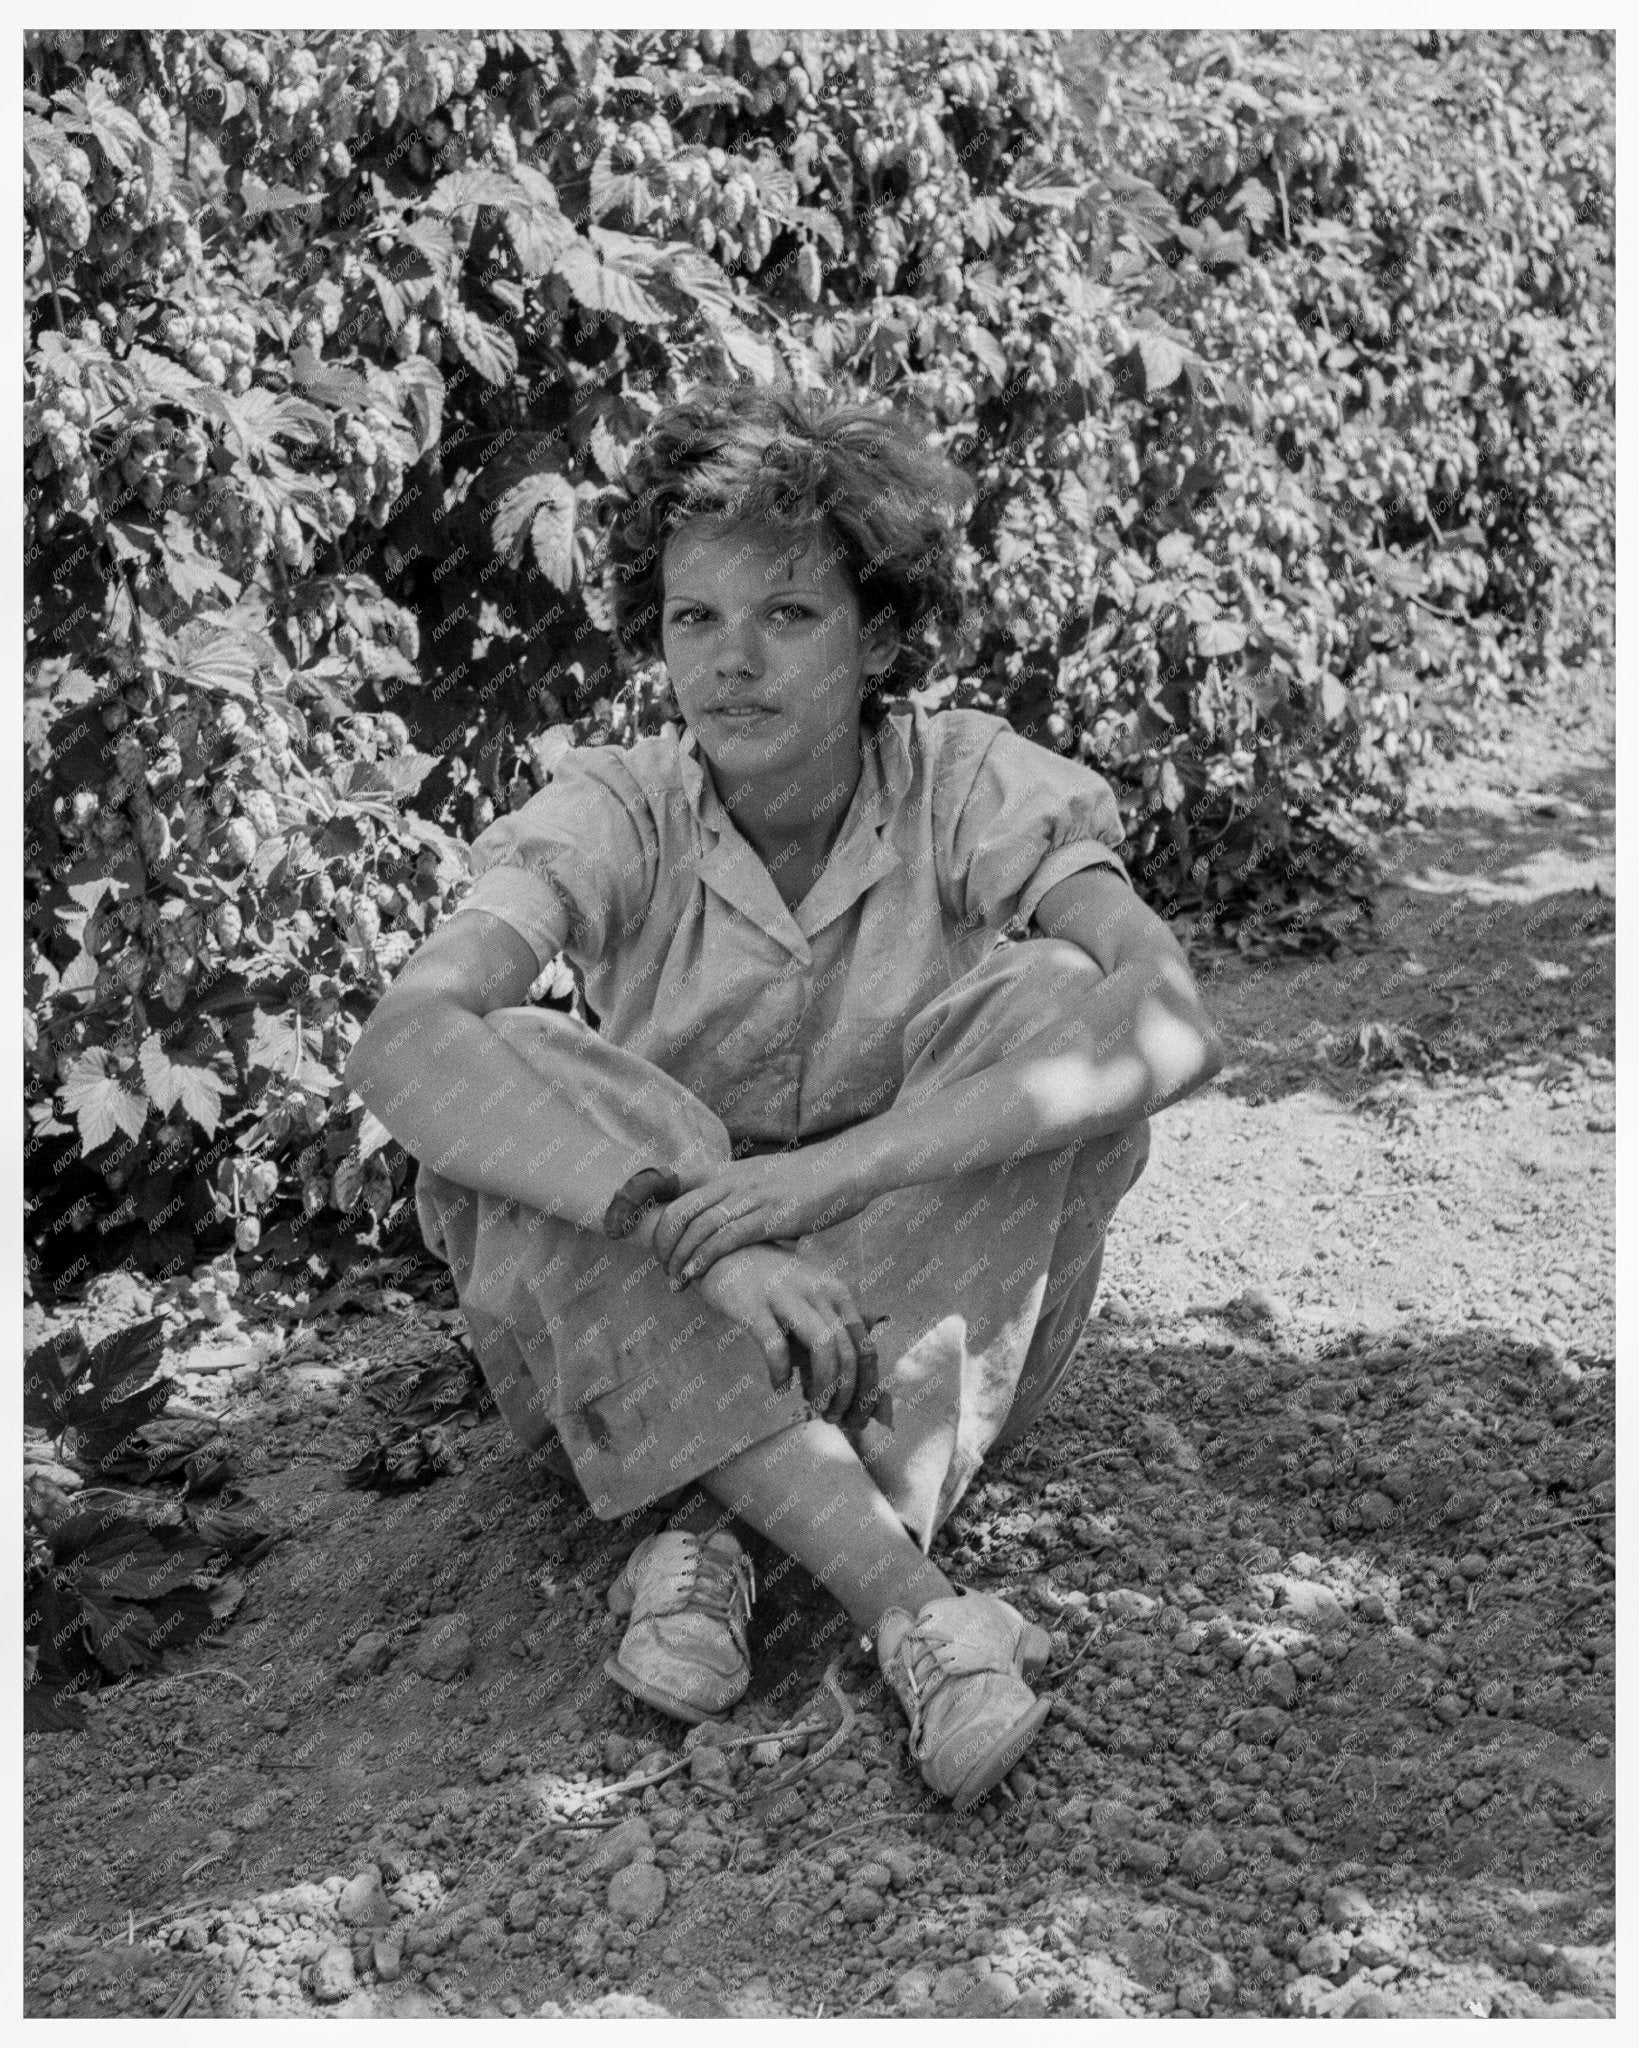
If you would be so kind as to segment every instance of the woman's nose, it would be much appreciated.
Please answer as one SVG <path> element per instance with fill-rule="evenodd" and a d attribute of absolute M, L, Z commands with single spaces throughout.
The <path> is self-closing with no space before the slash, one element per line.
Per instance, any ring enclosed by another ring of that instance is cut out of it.
<path fill-rule="evenodd" d="M 762 665 L 761 635 L 755 621 L 749 617 L 739 621 L 730 621 L 720 641 L 716 665 L 721 674 L 736 676 L 748 670 L 758 673 Z"/>

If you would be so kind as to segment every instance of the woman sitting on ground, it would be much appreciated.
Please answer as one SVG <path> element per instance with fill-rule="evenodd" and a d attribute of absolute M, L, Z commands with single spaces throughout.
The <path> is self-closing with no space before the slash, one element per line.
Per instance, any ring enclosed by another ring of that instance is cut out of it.
<path fill-rule="evenodd" d="M 631 658 L 663 657 L 683 731 L 562 755 L 546 788 L 474 843 L 475 887 L 383 997 L 348 1066 L 349 1083 L 420 1163 L 417 1208 L 428 1247 L 450 1263 L 474 1344 L 507 1422 L 530 1448 L 559 1441 L 596 1515 L 610 1521 L 682 1495 L 668 1527 L 635 1548 L 609 1595 L 630 1624 L 608 1672 L 637 1696 L 686 1721 L 726 1712 L 749 1685 L 746 1626 L 754 1589 L 733 1518 L 766 1535 L 836 1594 L 906 1708 L 924 1779 L 963 1807 L 992 1789 L 1034 1737 L 1049 1708 L 1028 1686 L 1048 1639 L 1000 1597 L 958 1591 L 929 1555 L 933 1538 L 989 1452 L 1029 1432 L 1064 1381 L 1097 1287 L 1108 1219 L 1147 1161 L 1150 1118 L 1210 1080 L 1224 1055 L 1175 940 L 1137 897 L 1115 850 L 1124 832 L 1107 782 L 978 711 L 885 710 L 932 658 L 917 642 L 958 615 L 951 537 L 971 485 L 903 416 L 742 388 L 698 393 L 657 415 L 606 518 L 608 581 L 618 642 Z M 560 952 L 578 969 L 597 1025 L 525 1003 L 528 991 Z"/>

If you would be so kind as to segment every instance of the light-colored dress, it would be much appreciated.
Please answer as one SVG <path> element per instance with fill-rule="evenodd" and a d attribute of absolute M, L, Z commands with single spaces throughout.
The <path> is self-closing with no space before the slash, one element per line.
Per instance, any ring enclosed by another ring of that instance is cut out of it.
<path fill-rule="evenodd" d="M 760 1349 L 689 1290 L 674 1295 L 653 1255 L 603 1235 L 610 1200 L 640 1168 L 704 1164 L 815 1139 L 882 1112 L 901 1094 L 959 1087 L 1034 1035 L 1072 1032 L 1098 967 L 1064 942 L 1001 943 L 1066 876 L 1097 866 L 1122 874 L 1120 813 L 1104 778 L 1027 741 L 986 713 L 915 709 L 866 730 L 860 782 L 825 869 L 794 911 L 728 815 L 688 737 L 566 754 L 545 789 L 474 843 L 475 883 L 463 906 L 503 918 L 546 962 L 563 933 L 598 1027 L 533 1007 L 491 1012 L 486 1021 L 557 1089 L 530 1155 L 563 1161 L 552 1214 L 462 1188 L 423 1166 L 416 1193 L 426 1243 L 450 1263 L 478 1352 L 512 1428 L 531 1445 L 559 1435 L 595 1511 L 610 1518 L 668 1493 L 806 1412 L 798 1387 L 772 1393 Z M 1029 1388 L 1036 1410 L 1062 1377 L 1097 1280 L 1105 1223 L 1148 1155 L 1147 1124 L 1079 1148 L 894 1192 L 797 1245 L 847 1278 L 875 1333 L 894 1426 L 866 1425 L 859 1450 L 908 1524 L 928 1542 Z"/>

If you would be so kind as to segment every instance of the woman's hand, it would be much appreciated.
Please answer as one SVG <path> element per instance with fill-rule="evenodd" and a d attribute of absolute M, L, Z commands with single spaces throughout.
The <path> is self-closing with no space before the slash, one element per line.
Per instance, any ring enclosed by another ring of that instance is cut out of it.
<path fill-rule="evenodd" d="M 800 1236 L 863 1210 L 875 1192 L 856 1172 L 846 1139 L 829 1141 L 808 1148 L 730 1162 L 664 1206 L 657 1222 L 652 1246 L 676 1284 L 696 1279 L 731 1251 Z"/>
<path fill-rule="evenodd" d="M 878 1391 L 875 1348 L 849 1288 L 795 1254 L 758 1244 L 719 1257 L 696 1285 L 701 1296 L 730 1320 L 749 1330 L 763 1348 L 774 1388 L 787 1386 L 793 1369 L 791 1340 L 796 1340 L 803 1390 L 817 1415 L 846 1427 L 875 1415 L 886 1421 Z"/>

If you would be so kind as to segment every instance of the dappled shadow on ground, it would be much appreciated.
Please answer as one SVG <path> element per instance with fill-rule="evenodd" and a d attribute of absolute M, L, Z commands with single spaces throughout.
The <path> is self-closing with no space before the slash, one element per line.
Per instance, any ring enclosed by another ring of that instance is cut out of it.
<path fill-rule="evenodd" d="M 1613 772 L 1599 759 L 1565 760 L 1532 773 L 1530 745 L 1523 738 L 1502 763 L 1475 762 L 1466 788 L 1448 776 L 1410 821 L 1387 834 L 1381 849 L 1384 879 L 1364 915 L 1330 958 L 1246 958 L 1228 946 L 1197 942 L 1190 959 L 1209 1009 L 1232 1051 L 1219 1086 L 1258 1102 L 1302 1086 L 1352 1098 L 1386 1072 L 1477 1077 L 1552 1067 L 1573 1055 L 1614 1056 L 1615 889 Z"/>
<path fill-rule="evenodd" d="M 733 1732 L 838 1720 L 821 1682 L 830 1665 L 857 1720 L 837 1753 L 776 1800 L 769 1765 L 744 1747 L 607 1806 L 599 1789 L 680 1753 L 683 1731 L 609 1685 L 599 1667 L 619 1636 L 603 1592 L 640 1523 L 615 1536 L 486 1420 L 467 1437 L 465 1470 L 403 1500 L 347 1491 L 336 1480 L 369 1420 L 356 1403 L 268 1428 L 259 1492 L 290 1526 L 220 1650 L 191 1659 L 238 1674 L 144 1684 L 90 1712 L 91 1732 L 30 1751 L 30 1854 L 51 1864 L 30 1900 L 31 1929 L 138 1926 L 158 1941 L 142 1976 L 76 1955 L 32 1952 L 31 2010 L 165 2010 L 189 1981 L 196 2013 L 309 2010 L 324 1955 L 339 2011 L 526 2011 L 639 1994 L 674 2012 L 1235 2010 L 1570 2011 L 1573 1997 L 1609 2010 L 1611 1378 L 1484 1328 L 1315 1333 L 1226 1312 L 1093 1323 L 1071 1384 L 1039 1431 L 983 1474 L 935 1549 L 952 1575 L 1003 1594 L 1053 1630 L 1053 1718 L 1007 1790 L 964 1819 L 927 1800 L 903 1747 L 903 1720 L 827 1594 L 763 1546 L 753 1685 Z M 631 1812 L 666 1881 L 655 1925 L 623 1925 L 585 1858 L 612 1812 Z M 339 1885 L 373 1865 L 392 1894 L 382 1929 L 338 1920 Z M 440 1679 L 423 1646 L 460 1630 L 466 1644 Z M 344 1661 L 372 1633 L 380 1654 Z"/>

